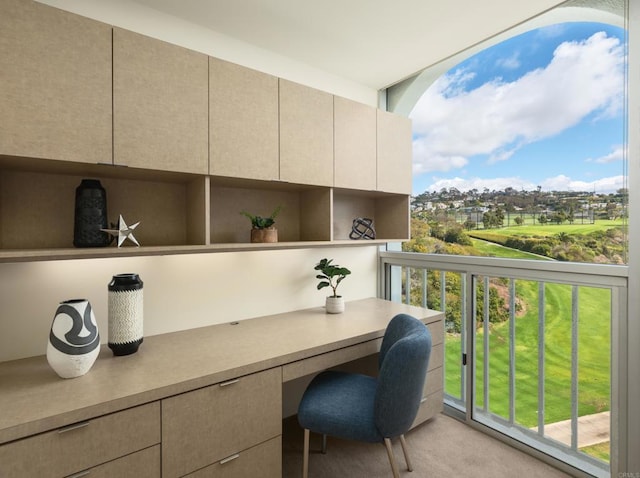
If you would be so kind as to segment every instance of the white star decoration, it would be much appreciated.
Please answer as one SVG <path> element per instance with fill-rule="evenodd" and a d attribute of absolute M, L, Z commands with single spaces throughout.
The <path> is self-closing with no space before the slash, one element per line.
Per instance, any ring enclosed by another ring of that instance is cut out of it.
<path fill-rule="evenodd" d="M 138 246 L 140 245 L 133 235 L 133 231 L 140 223 L 140 221 L 128 227 L 121 214 L 118 222 L 118 229 L 102 229 L 100 230 L 110 234 L 118 237 L 118 247 L 120 247 L 124 241 L 128 238 Z"/>

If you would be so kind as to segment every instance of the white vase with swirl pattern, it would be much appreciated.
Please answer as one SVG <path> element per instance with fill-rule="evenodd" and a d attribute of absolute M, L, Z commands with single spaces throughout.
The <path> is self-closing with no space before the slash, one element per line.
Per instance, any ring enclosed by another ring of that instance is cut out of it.
<path fill-rule="evenodd" d="M 71 299 L 60 303 L 56 311 L 51 327 L 46 355 L 48 363 L 61 378 L 73 378 L 81 376 L 87 373 L 93 365 L 100 351 L 100 338 L 96 320 L 90 302 L 85 299 Z"/>

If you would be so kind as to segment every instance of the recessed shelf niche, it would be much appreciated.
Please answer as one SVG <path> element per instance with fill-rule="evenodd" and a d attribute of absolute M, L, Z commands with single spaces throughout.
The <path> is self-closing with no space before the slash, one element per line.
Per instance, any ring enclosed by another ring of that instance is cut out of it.
<path fill-rule="evenodd" d="M 281 210 L 276 219 L 279 242 L 322 241 L 331 241 L 331 225 L 330 216 L 331 188 L 305 186 L 279 182 L 261 181 L 227 180 L 211 177 L 211 244 L 230 243 L 250 243 L 251 221 L 240 212 L 245 211 L 253 215 L 268 216 L 280 205 Z"/>

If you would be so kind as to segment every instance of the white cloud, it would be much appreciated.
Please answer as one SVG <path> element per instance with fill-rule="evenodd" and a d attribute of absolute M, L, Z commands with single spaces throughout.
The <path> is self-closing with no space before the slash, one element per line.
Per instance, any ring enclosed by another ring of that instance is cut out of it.
<path fill-rule="evenodd" d="M 624 176 L 620 175 L 611 177 L 602 178 L 592 181 L 585 181 L 573 180 L 569 177 L 564 175 L 548 178 L 542 181 L 541 185 L 543 190 L 550 191 L 593 191 L 597 193 L 612 193 L 619 189 L 624 187 Z"/>
<path fill-rule="evenodd" d="M 607 164 L 612 162 L 619 161 L 623 160 L 625 156 L 625 151 L 622 145 L 616 145 L 609 154 L 596 158 L 590 158 L 585 161 L 588 162 L 592 162 L 602 164 Z"/>
<path fill-rule="evenodd" d="M 411 113 L 414 125 L 414 172 L 446 171 L 443 163 L 450 162 L 449 170 L 466 166 L 472 155 L 493 155 L 493 161 L 505 159 L 524 145 L 553 136 L 577 124 L 587 116 L 606 116 L 618 111 L 622 103 L 624 72 L 624 51 L 617 38 L 608 37 L 604 32 L 600 32 L 581 42 L 565 42 L 558 46 L 548 66 L 531 71 L 517 80 L 509 83 L 498 80 L 491 81 L 471 91 L 466 91 L 465 86 L 474 73 L 460 70 L 440 78 L 426 91 Z"/>
<path fill-rule="evenodd" d="M 425 165 L 422 163 L 413 161 L 413 174 L 416 175 L 431 171 L 446 172 L 455 169 L 460 169 L 468 164 L 468 160 L 464 157 L 459 155 L 455 156 L 450 155 L 446 156 L 442 155 L 434 155 L 433 152 L 425 152 L 424 149 L 426 145 L 424 142 L 418 142 L 414 141 L 413 146 L 413 158 L 426 154 L 430 154 L 429 169 L 423 169 Z"/>
<path fill-rule="evenodd" d="M 461 191 L 468 191 L 472 189 L 476 189 L 481 192 L 486 188 L 490 190 L 503 190 L 509 186 L 517 190 L 531 190 L 535 189 L 536 185 L 526 180 L 516 177 L 494 178 L 489 179 L 481 178 L 472 178 L 468 179 L 456 177 L 454 178 L 433 178 L 434 182 L 425 189 L 428 191 L 439 191 L 443 188 L 449 189 L 453 187 Z"/>
<path fill-rule="evenodd" d="M 603 178 L 592 181 L 582 181 L 574 180 L 567 176 L 563 175 L 547 178 L 538 184 L 532 182 L 518 177 L 507 177 L 486 179 L 484 178 L 473 178 L 467 179 L 458 177 L 454 178 L 433 178 L 434 182 L 425 189 L 427 191 L 439 191 L 443 188 L 449 189 L 453 187 L 461 191 L 468 191 L 472 189 L 476 189 L 481 192 L 485 189 L 500 191 L 508 187 L 511 187 L 517 190 L 524 190 L 531 191 L 536 189 L 538 185 L 545 191 L 594 191 L 597 193 L 612 193 L 625 186 L 623 175 L 613 177 Z"/>
<path fill-rule="evenodd" d="M 501 68 L 514 70 L 520 67 L 521 63 L 519 59 L 519 52 L 514 52 L 510 57 L 498 59 L 496 62 L 496 65 Z"/>

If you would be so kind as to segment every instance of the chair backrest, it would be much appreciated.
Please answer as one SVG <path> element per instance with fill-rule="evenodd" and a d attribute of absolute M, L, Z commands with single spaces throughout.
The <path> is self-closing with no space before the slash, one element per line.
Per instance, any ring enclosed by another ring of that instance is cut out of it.
<path fill-rule="evenodd" d="M 427 327 L 419 320 L 406 314 L 398 314 L 390 321 L 385 332 L 380 352 L 379 363 L 379 374 L 375 400 L 375 423 L 380 433 L 387 438 L 395 437 L 407 432 L 416 416 L 422 397 L 432 342 L 431 335 Z"/>

